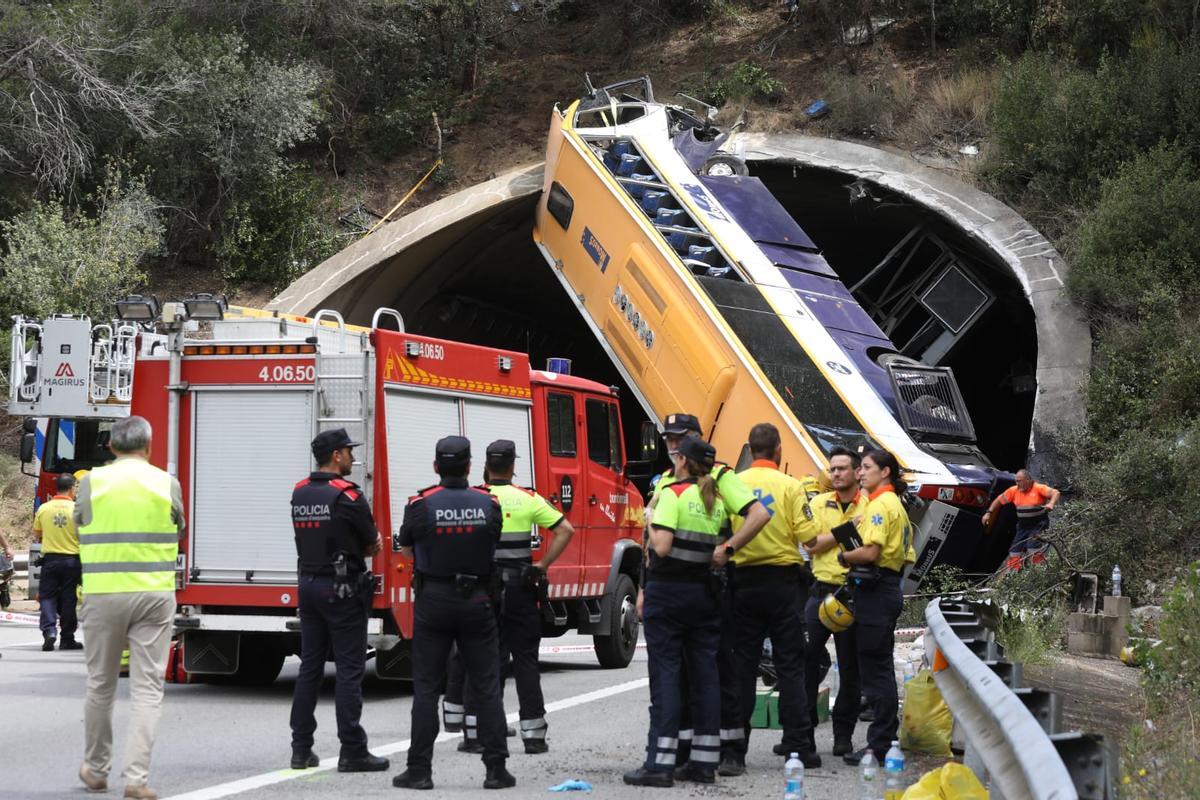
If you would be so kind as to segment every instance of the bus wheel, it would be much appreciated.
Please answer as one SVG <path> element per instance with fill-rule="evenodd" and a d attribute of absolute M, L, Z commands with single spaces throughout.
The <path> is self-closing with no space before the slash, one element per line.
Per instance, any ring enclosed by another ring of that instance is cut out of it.
<path fill-rule="evenodd" d="M 593 636 L 594 650 L 601 666 L 610 669 L 625 668 L 632 660 L 639 639 L 640 624 L 636 611 L 636 587 L 628 575 L 620 574 L 614 590 L 614 604 L 609 626 L 609 632 L 605 635 Z"/>

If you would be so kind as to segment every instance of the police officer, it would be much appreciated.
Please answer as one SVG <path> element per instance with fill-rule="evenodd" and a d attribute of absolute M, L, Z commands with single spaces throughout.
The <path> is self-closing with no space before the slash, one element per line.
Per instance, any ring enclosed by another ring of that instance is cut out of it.
<path fill-rule="evenodd" d="M 462 436 L 447 436 L 437 442 L 434 468 L 441 478 L 440 484 L 422 490 L 408 501 L 398 539 L 401 553 L 414 559 L 416 596 L 413 639 L 413 693 L 411 739 L 406 770 L 392 780 L 397 788 L 432 789 L 432 751 L 438 732 L 438 696 L 452 645 L 460 650 L 472 689 L 486 773 L 484 789 L 510 788 L 517 782 L 504 766 L 508 756 L 500 691 L 497 624 L 490 587 L 496 547 L 501 535 L 502 519 L 499 501 L 485 490 L 469 486 L 470 442 Z"/>
<path fill-rule="evenodd" d="M 774 665 L 777 673 L 784 751 L 798 753 L 806 768 L 818 768 L 821 764 L 813 739 L 812 723 L 805 712 L 806 704 L 804 656 L 804 630 L 798 587 L 803 569 L 800 543 L 815 537 L 816 529 L 802 482 L 780 471 L 782 448 L 778 429 L 770 423 L 760 423 L 750 430 L 748 441 L 753 462 L 738 476 L 766 508 L 771 519 L 756 536 L 739 549 L 728 546 L 734 566 L 733 607 L 743 720 L 748 722 L 755 706 L 758 669 L 765 638 L 770 637 Z M 744 748 L 734 763 L 728 765 L 722 774 L 739 774 L 745 770 Z"/>
<path fill-rule="evenodd" d="M 547 727 L 538 663 L 538 651 L 541 635 L 541 619 L 538 607 L 540 588 L 544 583 L 547 569 L 564 551 L 574 533 L 571 523 L 537 492 L 512 484 L 517 448 L 512 440 L 497 440 L 488 445 L 486 452 L 487 484 L 483 487 L 499 501 L 503 517 L 501 536 L 495 552 L 495 564 L 504 590 L 500 620 L 500 665 L 504 664 L 511 653 L 513 674 L 519 701 L 520 732 L 526 754 L 548 753 Z M 533 563 L 531 533 L 536 525 L 552 531 L 553 537 L 542 559 Z M 468 702 L 465 709 L 464 745 L 458 749 L 470 752 L 477 749 L 474 703 Z M 448 708 L 452 701 L 448 685 L 446 701 Z"/>
<path fill-rule="evenodd" d="M 660 493 L 649 534 L 649 557 L 644 598 L 644 633 L 648 648 L 651 703 L 648 742 L 643 766 L 622 776 L 627 785 L 671 787 L 677 777 L 704 783 L 713 783 L 720 756 L 720 704 L 716 656 L 721 630 L 716 596 L 709 579 L 711 566 L 722 543 L 720 532 L 727 518 L 711 473 L 716 451 L 699 437 L 684 437 L 673 455 L 675 481 Z M 685 704 L 680 671 L 685 660 L 688 665 L 694 734 L 688 765 L 676 772 L 681 707 Z"/>
<path fill-rule="evenodd" d="M 898 730 L 898 696 L 893 667 L 894 630 L 903 605 L 901 585 L 902 571 L 915 561 L 911 524 L 900 498 L 908 486 L 900 477 L 900 466 L 892 454 L 883 450 L 872 450 L 863 455 L 859 472 L 860 485 L 869 498 L 858 528 L 863 545 L 853 550 L 838 552 L 838 562 L 851 568 L 846 580 L 854 585 L 855 621 L 859 668 L 866 699 L 874 714 L 867 733 L 867 746 L 877 754 L 886 753 Z M 854 751 L 844 755 L 846 763 L 854 765 L 861 761 L 862 751 Z"/>
<path fill-rule="evenodd" d="M 818 723 L 817 698 L 824 663 L 828 658 L 827 641 L 833 635 L 840 678 L 840 688 L 831 714 L 834 740 L 832 755 L 841 756 L 851 752 L 853 731 L 858 717 L 861 688 L 858 663 L 856 627 L 852 625 L 844 631 L 834 633 L 821 622 L 819 613 L 820 605 L 827 595 L 838 593 L 844 586 L 847 569 L 836 560 L 840 548 L 831 532 L 833 528 L 863 517 L 868 503 L 867 495 L 860 490 L 857 475 L 861 460 L 859 454 L 838 446 L 830 451 L 828 469 L 833 491 L 818 495 L 809 503 L 819 535 L 805 543 L 811 557 L 814 585 L 805 607 L 807 638 L 805 658 L 807 701 L 807 714 L 813 726 Z"/>
<path fill-rule="evenodd" d="M 343 428 L 320 432 L 310 445 L 319 469 L 294 487 L 291 504 L 299 574 L 298 605 L 301 628 L 301 664 L 295 685 L 291 717 L 293 770 L 318 766 L 319 759 L 312 750 L 316 722 L 314 714 L 328 651 L 332 650 L 336 668 L 335 701 L 340 753 L 337 769 L 341 772 L 386 771 L 389 760 L 369 753 L 366 734 L 360 723 L 367 643 L 367 620 L 374 587 L 365 558 L 381 551 L 381 541 L 368 504 L 359 487 L 344 478 L 352 472 L 354 443 Z"/>
<path fill-rule="evenodd" d="M 744 760 L 745 740 L 739 684 L 736 678 L 736 635 L 729 593 L 723 590 L 717 598 L 721 619 L 721 630 L 717 659 L 721 690 L 720 705 L 721 775 L 737 775 L 744 771 L 736 765 Z M 735 515 L 744 518 L 738 533 L 742 541 L 749 541 L 769 520 L 769 514 L 727 464 L 714 460 L 711 471 L 726 518 L 721 532 L 724 539 L 730 536 L 729 522 Z M 667 416 L 663 421 L 664 438 L 669 455 L 673 460 L 684 438 L 701 436 L 700 422 L 693 414 L 675 413 Z M 693 774 L 681 769 L 688 762 L 693 734 L 689 707 L 685 702 L 682 712 L 677 757 L 681 778 Z M 677 468 L 673 466 L 657 478 L 649 507 L 651 517 L 663 491 L 677 480 Z M 688 665 L 684 664 L 681 687 L 685 698 L 689 696 Z M 715 567 L 719 570 L 724 568 L 727 557 L 723 548 L 717 551 Z M 639 590 L 639 603 L 644 597 Z"/>

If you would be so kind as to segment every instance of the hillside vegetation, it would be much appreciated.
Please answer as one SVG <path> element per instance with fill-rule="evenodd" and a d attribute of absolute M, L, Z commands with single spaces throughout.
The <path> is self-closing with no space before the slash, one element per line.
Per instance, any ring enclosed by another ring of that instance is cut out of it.
<path fill-rule="evenodd" d="M 1200 227 L 1200 11 L 1192 0 L 599 0 L 72 0 L 34 3 L 0 0 L 0 316 L 61 310 L 105 316 L 110 298 L 131 289 L 222 288 L 241 298 L 265 297 L 361 234 L 443 158 L 408 208 L 540 156 L 551 105 L 577 96 L 584 70 L 598 83 L 648 73 L 664 97 L 681 90 L 722 107 L 725 120 L 745 114 L 750 128 L 863 139 L 910 154 L 994 192 L 1037 224 L 1069 258 L 1069 290 L 1091 321 L 1096 356 L 1087 389 L 1088 422 L 1068 443 L 1073 470 L 1069 498 L 1054 526 L 1055 551 L 1046 567 L 1005 579 L 1012 602 L 1057 619 L 1064 601 L 1063 579 L 1072 567 L 1107 573 L 1119 562 L 1136 602 L 1167 604 L 1146 674 L 1149 725 L 1130 740 L 1128 794 L 1144 797 L 1200 796 L 1194 716 L 1200 682 L 1200 608 L 1194 563 L 1200 556 L 1200 488 L 1190 478 L 1200 458 Z M 814 122 L 801 111 L 816 98 L 828 101 L 833 113 Z M 1044 625 L 1037 637 L 1054 639 L 1055 626 Z"/>

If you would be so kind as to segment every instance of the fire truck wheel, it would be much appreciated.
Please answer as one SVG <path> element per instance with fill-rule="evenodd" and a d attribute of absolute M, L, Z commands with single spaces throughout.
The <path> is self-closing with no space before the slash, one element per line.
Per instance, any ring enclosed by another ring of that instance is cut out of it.
<path fill-rule="evenodd" d="M 610 632 L 606 635 L 597 635 L 593 637 L 595 653 L 601 666 L 610 669 L 624 668 L 632 661 L 639 635 L 640 624 L 636 612 L 636 587 L 628 575 L 620 574 L 614 590 L 614 611 L 610 620 Z"/>
<path fill-rule="evenodd" d="M 280 674 L 285 658 L 284 651 L 268 642 L 259 642 L 250 637 L 243 637 L 241 644 L 238 667 L 232 678 L 233 682 L 240 685 L 264 686 L 273 683 Z"/>

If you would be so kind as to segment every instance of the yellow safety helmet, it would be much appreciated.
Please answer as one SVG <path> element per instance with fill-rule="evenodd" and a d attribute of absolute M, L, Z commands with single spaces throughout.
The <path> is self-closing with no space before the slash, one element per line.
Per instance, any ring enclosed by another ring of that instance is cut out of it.
<path fill-rule="evenodd" d="M 818 610 L 818 616 L 821 623 L 828 629 L 834 633 L 844 632 L 854 624 L 854 617 L 850 606 L 839 597 L 842 593 L 840 589 L 838 592 L 828 594 L 821 600 Z"/>
<path fill-rule="evenodd" d="M 77 483 L 82 481 L 82 480 L 90 471 L 86 469 L 79 469 L 74 472 L 73 476 L 76 480 Z"/>

